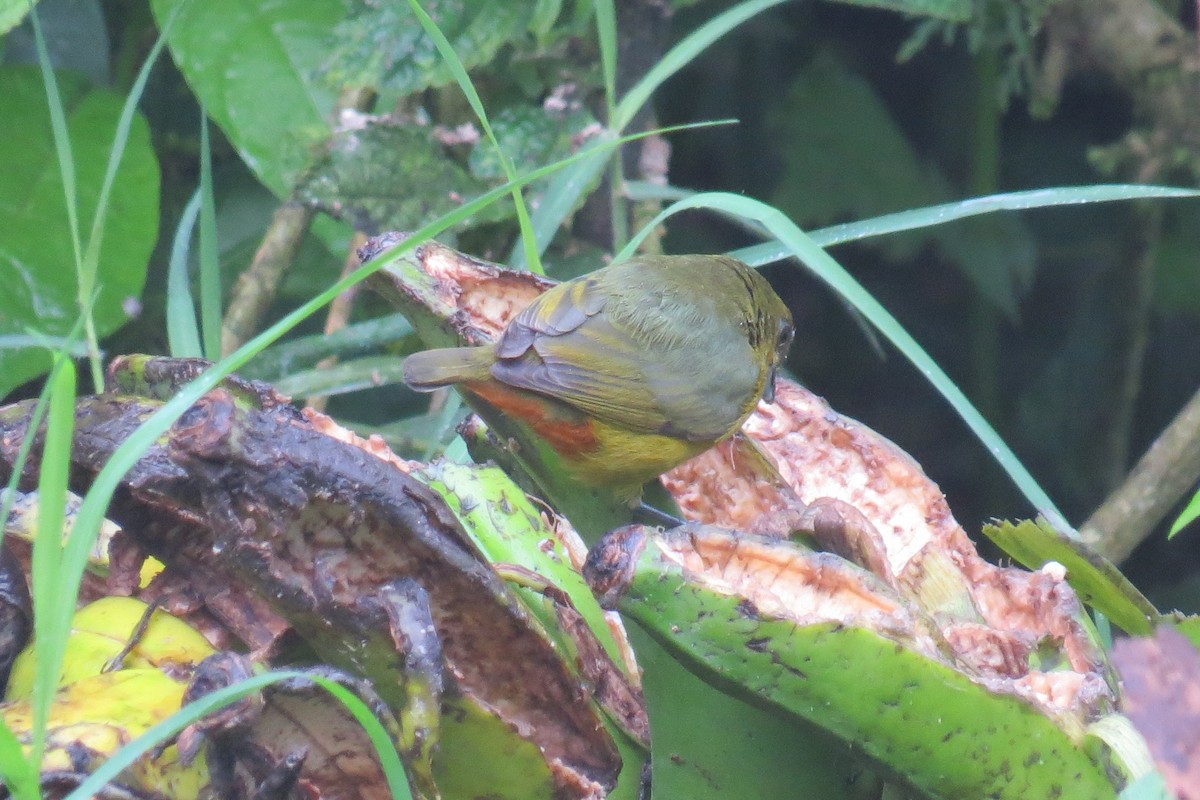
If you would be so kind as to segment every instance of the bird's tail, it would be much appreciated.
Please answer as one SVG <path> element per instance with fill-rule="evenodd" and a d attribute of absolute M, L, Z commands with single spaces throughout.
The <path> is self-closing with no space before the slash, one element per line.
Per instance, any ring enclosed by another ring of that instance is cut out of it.
<path fill-rule="evenodd" d="M 469 381 L 482 381 L 490 379 L 490 369 L 495 360 L 492 346 L 478 346 L 427 350 L 409 355 L 404 362 L 404 380 L 411 388 L 421 391 L 428 391 L 444 386 Z"/>

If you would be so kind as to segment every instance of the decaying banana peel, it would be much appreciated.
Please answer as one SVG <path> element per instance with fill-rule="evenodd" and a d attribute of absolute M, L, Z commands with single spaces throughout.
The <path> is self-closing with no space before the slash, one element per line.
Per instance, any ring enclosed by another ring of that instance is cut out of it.
<path fill-rule="evenodd" d="M 427 327 L 436 320 L 442 329 L 464 339 L 470 344 L 482 344 L 498 336 L 508 322 L 536 297 L 555 283 L 534 273 L 511 270 L 472 257 L 435 242 L 419 244 L 407 257 L 420 268 L 406 273 L 407 283 L 400 289 L 383 275 L 372 276 L 371 286 L 404 311 L 419 305 L 423 313 L 407 315 L 427 343 L 433 343 Z M 404 240 L 402 234 L 389 233 L 373 238 L 357 252 L 363 262 Z"/>
<path fill-rule="evenodd" d="M 1106 682 L 1102 659 L 1079 621 L 1080 605 L 1061 572 L 1051 568 L 1036 572 L 999 568 L 981 559 L 961 526 L 954 519 L 942 493 L 908 454 L 866 426 L 837 414 L 823 400 L 792 381 L 779 380 L 774 404 L 760 404 L 743 429 L 772 459 L 788 487 L 782 489 L 762 481 L 760 474 L 743 475 L 726 447 L 707 452 L 669 473 L 664 481 L 686 515 L 697 521 L 763 532 L 772 520 L 794 523 L 801 502 L 800 518 L 822 545 L 866 567 L 935 618 L 958 659 L 972 668 L 989 687 L 1013 692 L 1056 715 L 1085 721 L 1111 708 L 1112 693 Z M 1048 643 L 1065 655 L 1063 669 L 1031 669 L 1030 656 Z M 792 531 L 778 526 L 768 533 L 785 537 Z M 778 509 L 791 506 L 794 514 L 781 516 Z"/>
<path fill-rule="evenodd" d="M 979 675 L 948 652 L 932 620 L 870 573 L 833 554 L 807 550 L 787 541 L 691 523 L 666 531 L 633 525 L 610 533 L 590 552 L 584 575 L 608 607 L 618 607 L 691 669 L 731 694 L 762 705 L 784 716 L 807 720 L 846 742 L 924 796 L 953 800 L 968 798 L 1090 800 L 1113 797 L 1127 770 L 1097 739 L 1073 732 L 1013 692 L 981 687 Z"/>

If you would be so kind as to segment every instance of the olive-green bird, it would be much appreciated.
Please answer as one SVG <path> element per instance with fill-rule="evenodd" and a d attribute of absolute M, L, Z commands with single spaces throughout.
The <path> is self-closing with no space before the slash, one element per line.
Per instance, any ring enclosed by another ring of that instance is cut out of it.
<path fill-rule="evenodd" d="M 562 456 L 575 477 L 590 485 L 610 487 L 623 499 L 635 503 L 644 483 L 707 449 L 737 431 L 761 398 L 773 401 L 775 375 L 790 346 L 794 331 L 789 310 L 760 273 L 728 256 L 641 256 L 552 287 L 511 320 L 495 344 L 432 350 L 409 355 L 404 366 L 405 381 L 418 391 L 456 384 L 527 423 Z"/>

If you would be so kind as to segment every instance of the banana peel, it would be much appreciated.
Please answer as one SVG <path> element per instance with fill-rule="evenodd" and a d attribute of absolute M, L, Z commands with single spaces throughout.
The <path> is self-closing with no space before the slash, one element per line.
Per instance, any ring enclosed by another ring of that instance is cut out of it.
<path fill-rule="evenodd" d="M 499 578 L 440 496 L 374 454 L 335 440 L 290 408 L 258 407 L 220 388 L 202 400 L 129 471 L 109 513 L 148 551 L 161 558 L 177 577 L 193 575 L 207 581 L 196 594 L 206 598 L 217 576 L 222 590 L 263 599 L 304 638 L 320 660 L 368 679 L 401 717 L 420 684 L 404 672 L 414 650 L 383 604 L 398 579 L 416 578 L 425 586 L 445 658 L 439 734 L 429 730 L 416 738 L 431 742 L 440 734 L 443 749 L 432 757 L 434 778 L 462 792 L 441 791 L 444 798 L 507 797 L 521 800 L 605 796 L 616 787 L 622 757 L 581 673 L 565 663 L 563 652 L 521 599 Z M 79 398 L 73 458 L 75 489 L 82 489 L 134 427 L 160 405 L 154 401 L 121 394 Z M 28 403 L 0 410 L 0 461 L 12 461 L 5 443 L 18 442 L 28 419 Z M 465 761 L 446 762 L 444 753 L 462 753 L 463 741 L 473 746 Z"/>
<path fill-rule="evenodd" d="M 1117 795 L 1110 774 L 1120 766 L 1095 759 L 1039 702 L 989 680 L 955 658 L 952 647 L 938 637 L 936 624 L 919 614 L 875 576 L 831 554 L 809 552 L 789 542 L 690 524 L 664 533 L 636 525 L 611 533 L 590 553 L 584 573 L 606 605 L 618 608 L 710 682 L 746 700 L 813 723 L 854 746 L 889 774 L 928 796 L 948 799 L 1056 797 L 1096 800 Z"/>
<path fill-rule="evenodd" d="M 112 596 L 94 601 L 75 613 L 67 640 L 60 686 L 116 669 L 157 668 L 185 680 L 198 663 L 216 651 L 204 636 L 185 622 L 161 610 L 151 612 L 148 604 L 136 598 Z M 30 697 L 37 668 L 35 647 L 29 646 L 15 660 L 6 693 L 6 700 L 24 700 Z M 142 630 L 135 633 L 149 612 L 150 617 Z M 123 656 L 118 664 L 110 663 L 118 655 Z"/>
<path fill-rule="evenodd" d="M 180 709 L 187 683 L 174 679 L 155 667 L 122 670 L 81 678 L 59 689 L 50 707 L 46 749 L 42 764 L 43 783 L 81 779 L 135 738 Z M 209 783 L 208 769 L 203 755 L 185 766 L 175 745 L 171 745 L 154 757 L 143 757 L 122 772 L 118 780 L 135 791 L 182 800 L 195 800 Z M 28 699 L 5 702 L 0 711 L 0 719 L 28 750 L 32 736 L 32 712 Z"/>

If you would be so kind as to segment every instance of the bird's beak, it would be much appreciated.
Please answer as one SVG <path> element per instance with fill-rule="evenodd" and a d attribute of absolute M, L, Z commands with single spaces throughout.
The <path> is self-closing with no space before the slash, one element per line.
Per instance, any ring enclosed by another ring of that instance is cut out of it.
<path fill-rule="evenodd" d="M 775 397 L 777 370 L 777 365 L 772 365 L 769 370 L 763 394 L 763 399 L 768 403 L 774 403 Z"/>

